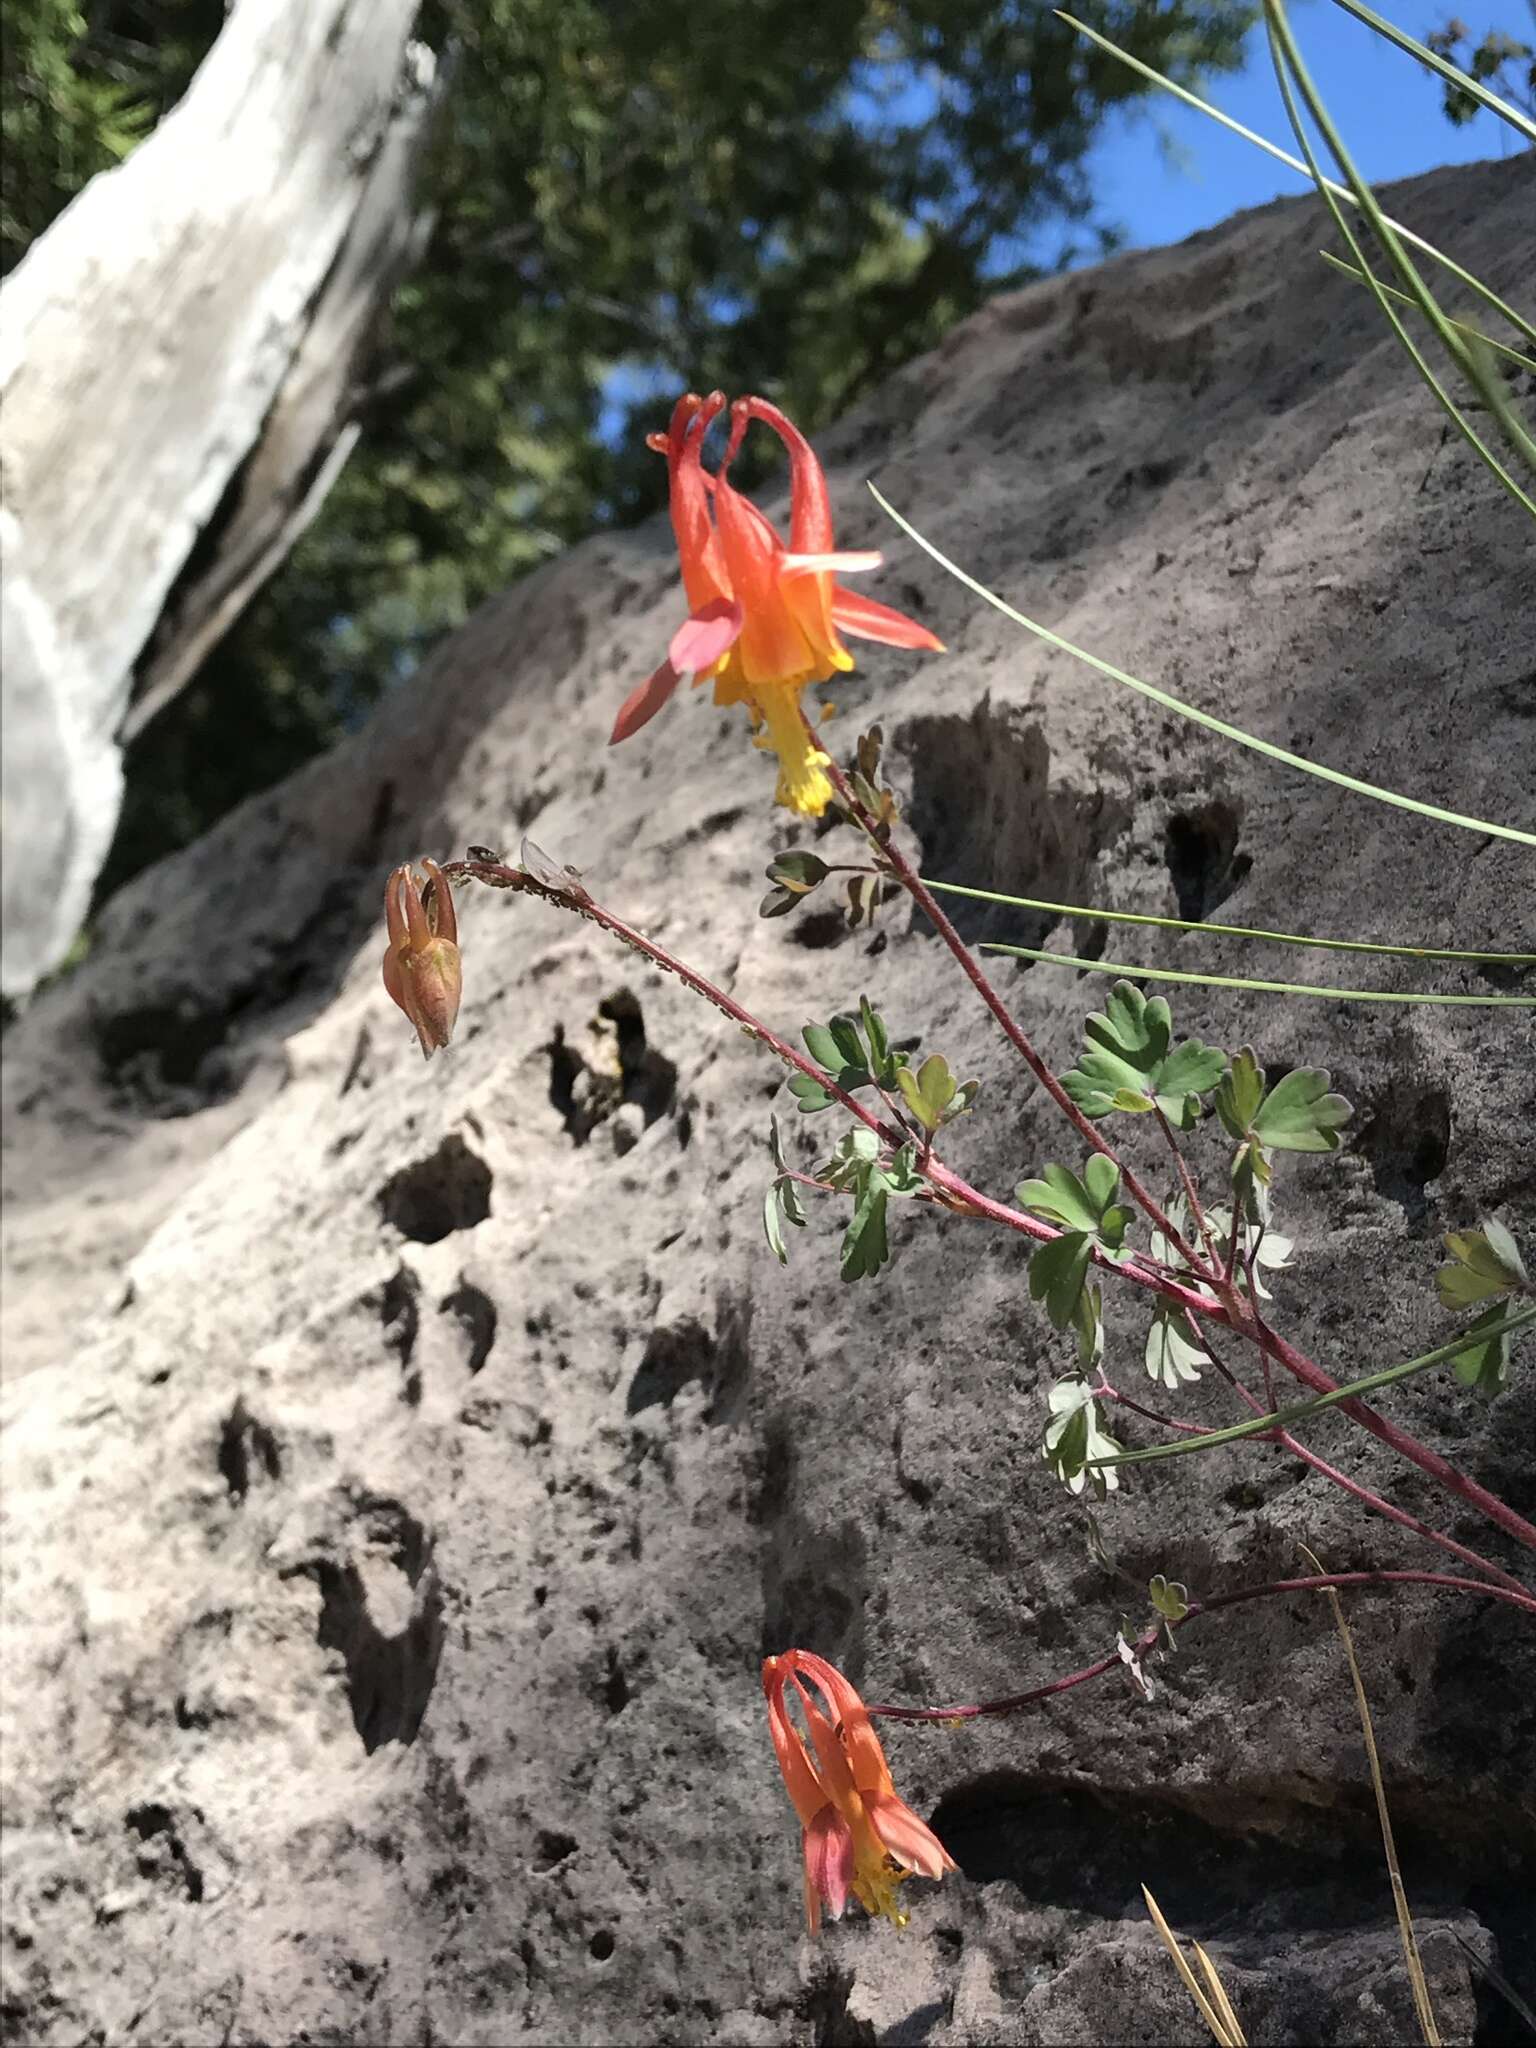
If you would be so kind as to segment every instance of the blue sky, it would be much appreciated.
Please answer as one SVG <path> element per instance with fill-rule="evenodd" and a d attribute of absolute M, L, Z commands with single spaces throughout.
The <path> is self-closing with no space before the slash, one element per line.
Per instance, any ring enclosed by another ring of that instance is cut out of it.
<path fill-rule="evenodd" d="M 1175 242 L 1244 208 L 1305 190 L 1307 181 L 1167 94 L 1155 94 L 1115 120 L 1090 152 L 1090 181 L 1103 215 L 1127 228 L 1131 247 Z M 1483 111 L 1467 126 L 1454 129 L 1442 115 L 1439 81 L 1328 0 L 1312 0 L 1292 13 L 1292 25 L 1315 83 L 1364 174 L 1374 182 L 1390 181 L 1448 163 L 1478 160 L 1513 150 L 1519 140 L 1505 124 Z M 1244 72 L 1212 81 L 1206 96 L 1222 110 L 1294 153 L 1294 144 L 1275 83 L 1264 31 L 1252 31 Z M 1470 26 L 1475 43 L 1493 27 L 1529 42 L 1532 27 L 1519 0 L 1505 0 L 1491 13 L 1467 4 L 1422 4 L 1422 0 L 1374 0 L 1377 10 L 1420 41 L 1455 13 Z"/>

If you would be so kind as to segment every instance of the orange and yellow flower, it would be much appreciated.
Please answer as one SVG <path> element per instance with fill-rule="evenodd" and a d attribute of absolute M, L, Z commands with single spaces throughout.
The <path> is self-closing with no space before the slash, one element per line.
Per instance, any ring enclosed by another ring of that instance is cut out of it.
<path fill-rule="evenodd" d="M 668 434 L 651 436 L 649 445 L 667 455 L 671 512 L 690 615 L 671 640 L 667 658 L 626 700 L 614 725 L 611 744 L 627 738 L 657 714 L 683 678 L 713 679 L 716 704 L 746 706 L 759 745 L 773 749 L 780 762 L 777 800 L 799 814 L 823 813 L 833 794 L 824 755 L 808 730 L 799 705 L 802 688 L 854 667 L 841 634 L 908 648 L 942 651 L 943 644 L 926 628 L 898 611 L 843 588 L 835 576 L 880 566 L 878 551 L 836 552 L 825 474 L 806 439 L 776 406 L 753 396 L 733 403 L 728 444 L 716 475 L 704 471 L 701 451 L 710 426 L 727 404 L 718 390 L 705 400 L 688 393 L 675 406 Z M 729 470 L 753 419 L 773 429 L 788 450 L 791 475 L 790 539 L 788 548 L 770 521 L 729 483 Z"/>
<path fill-rule="evenodd" d="M 851 1892 L 871 1915 L 882 1914 L 901 1927 L 908 1917 L 898 1904 L 898 1886 L 913 1873 L 936 1879 L 957 1867 L 930 1828 L 895 1795 L 893 1782 L 869 1713 L 856 1690 L 833 1666 L 811 1653 L 794 1650 L 765 1660 L 762 1673 L 773 1746 L 790 1797 L 802 1825 L 805 1898 L 809 1932 L 817 1933 L 823 1904 L 833 1919 L 840 1918 Z M 785 1692 L 791 1687 L 797 1697 L 811 1742 L 809 1747 L 790 1714 Z M 821 1705 L 807 1692 L 807 1682 L 820 1695 Z"/>
<path fill-rule="evenodd" d="M 455 908 L 450 885 L 435 861 L 424 858 L 420 864 L 428 880 L 423 891 L 410 864 L 400 866 L 391 872 L 386 887 L 387 948 L 383 963 L 383 980 L 387 993 L 414 1026 L 425 1058 L 449 1044 L 459 1008 L 462 977 Z"/>

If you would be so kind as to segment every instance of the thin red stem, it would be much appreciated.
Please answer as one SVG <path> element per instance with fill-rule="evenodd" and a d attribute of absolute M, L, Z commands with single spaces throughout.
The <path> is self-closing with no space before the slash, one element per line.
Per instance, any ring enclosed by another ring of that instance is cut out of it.
<path fill-rule="evenodd" d="M 1526 1590 L 1515 1577 L 1454 1538 L 1439 1531 L 1370 1490 L 1315 1453 L 1287 1430 L 1278 1427 L 1268 1438 L 1378 1514 L 1407 1529 L 1478 1570 L 1507 1589 L 1523 1594 Z M 1222 1359 L 1192 1315 L 1188 1319 L 1196 1337 L 1217 1370 L 1254 1414 L 1270 1413 Z"/>
<path fill-rule="evenodd" d="M 1177 1628 L 1201 1616 L 1256 1599 L 1299 1592 L 1383 1584 L 1421 1584 L 1499 1600 L 1536 1615 L 1536 1596 L 1446 1574 L 1408 1570 L 1321 1574 L 1269 1582 L 1189 1604 L 1186 1613 L 1175 1622 L 1161 1619 L 1143 1633 L 1131 1647 L 1139 1658 L 1155 1649 L 1165 1627 Z M 912 1723 L 952 1722 L 1008 1715 L 1065 1692 L 1124 1666 L 1119 1650 L 1061 1678 L 1023 1692 L 976 1704 L 919 1709 L 872 1703 L 867 1710 L 871 1716 Z"/>

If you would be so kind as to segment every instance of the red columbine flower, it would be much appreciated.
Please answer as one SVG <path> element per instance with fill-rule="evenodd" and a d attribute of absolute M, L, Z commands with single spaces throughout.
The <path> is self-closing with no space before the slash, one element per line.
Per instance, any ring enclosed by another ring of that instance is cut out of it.
<path fill-rule="evenodd" d="M 854 667 L 840 633 L 905 647 L 942 651 L 942 643 L 916 620 L 838 585 L 834 575 L 879 567 L 879 551 L 836 552 L 825 475 L 804 436 L 776 407 L 757 397 L 738 400 L 731 408 L 731 435 L 717 475 L 710 477 L 700 461 L 705 435 L 727 401 L 718 390 L 705 400 L 691 393 L 677 402 L 667 436 L 650 436 L 649 444 L 668 456 L 671 513 L 691 616 L 672 638 L 667 660 L 628 697 L 615 722 L 612 743 L 628 738 L 658 712 L 684 677 L 714 680 L 716 703 L 745 705 L 760 744 L 776 751 L 781 766 L 776 800 L 801 814 L 820 815 L 833 795 L 823 755 L 807 732 L 798 701 L 803 687 Z M 791 471 L 791 528 L 789 548 L 766 517 L 730 485 L 728 473 L 751 419 L 766 423 L 787 446 Z"/>
<path fill-rule="evenodd" d="M 832 1918 L 840 1918 L 851 1891 L 870 1914 L 883 1914 L 901 1927 L 908 1919 L 897 1903 L 897 1886 L 914 1872 L 936 1880 L 956 1866 L 930 1828 L 895 1795 L 893 1782 L 867 1709 L 853 1686 L 828 1662 L 810 1653 L 794 1650 L 765 1660 L 762 1673 L 774 1752 L 803 1830 L 805 1897 L 809 1932 L 817 1933 L 823 1901 Z M 793 1686 L 810 1736 L 811 1750 L 790 1716 L 784 1693 Z M 814 1686 L 829 1712 L 813 1701 L 802 1679 Z"/>
<path fill-rule="evenodd" d="M 455 908 L 450 885 L 435 862 L 424 858 L 420 864 L 428 879 L 423 892 L 410 865 L 397 866 L 386 883 L 387 950 L 382 964 L 385 990 L 414 1026 L 425 1058 L 449 1044 L 459 1008 L 462 978 Z"/>

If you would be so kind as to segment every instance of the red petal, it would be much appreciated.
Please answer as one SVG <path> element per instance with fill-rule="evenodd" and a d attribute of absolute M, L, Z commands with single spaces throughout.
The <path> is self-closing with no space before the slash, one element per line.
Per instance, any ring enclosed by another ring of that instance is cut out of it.
<path fill-rule="evenodd" d="M 672 667 L 680 674 L 696 674 L 711 669 L 736 641 L 742 631 L 743 609 L 739 602 L 721 598 L 712 601 L 695 612 L 675 634 L 670 644 L 669 657 Z"/>
<path fill-rule="evenodd" d="M 855 1869 L 855 1852 L 852 1831 L 832 1806 L 828 1805 L 805 1827 L 803 1845 L 808 1898 L 813 1892 L 823 1900 L 832 1919 L 840 1919 L 845 1908 Z"/>
<path fill-rule="evenodd" d="M 928 629 L 901 612 L 857 593 L 834 586 L 832 601 L 832 617 L 838 628 L 854 636 L 903 648 L 945 651 L 944 643 Z"/>
<path fill-rule="evenodd" d="M 669 659 L 664 662 L 627 697 L 619 712 L 610 736 L 609 745 L 616 744 L 632 736 L 661 710 L 679 683 L 680 676 Z"/>
<path fill-rule="evenodd" d="M 832 551 L 835 545 L 827 484 L 821 465 L 802 433 L 775 405 L 756 397 L 744 401 L 750 417 L 762 421 L 776 433 L 789 451 L 791 470 L 791 549 L 798 554 L 823 554 Z"/>
<path fill-rule="evenodd" d="M 865 1795 L 864 1802 L 871 1824 L 883 1847 L 900 1863 L 926 1877 L 936 1879 L 957 1866 L 932 1830 L 894 1794 Z"/>

